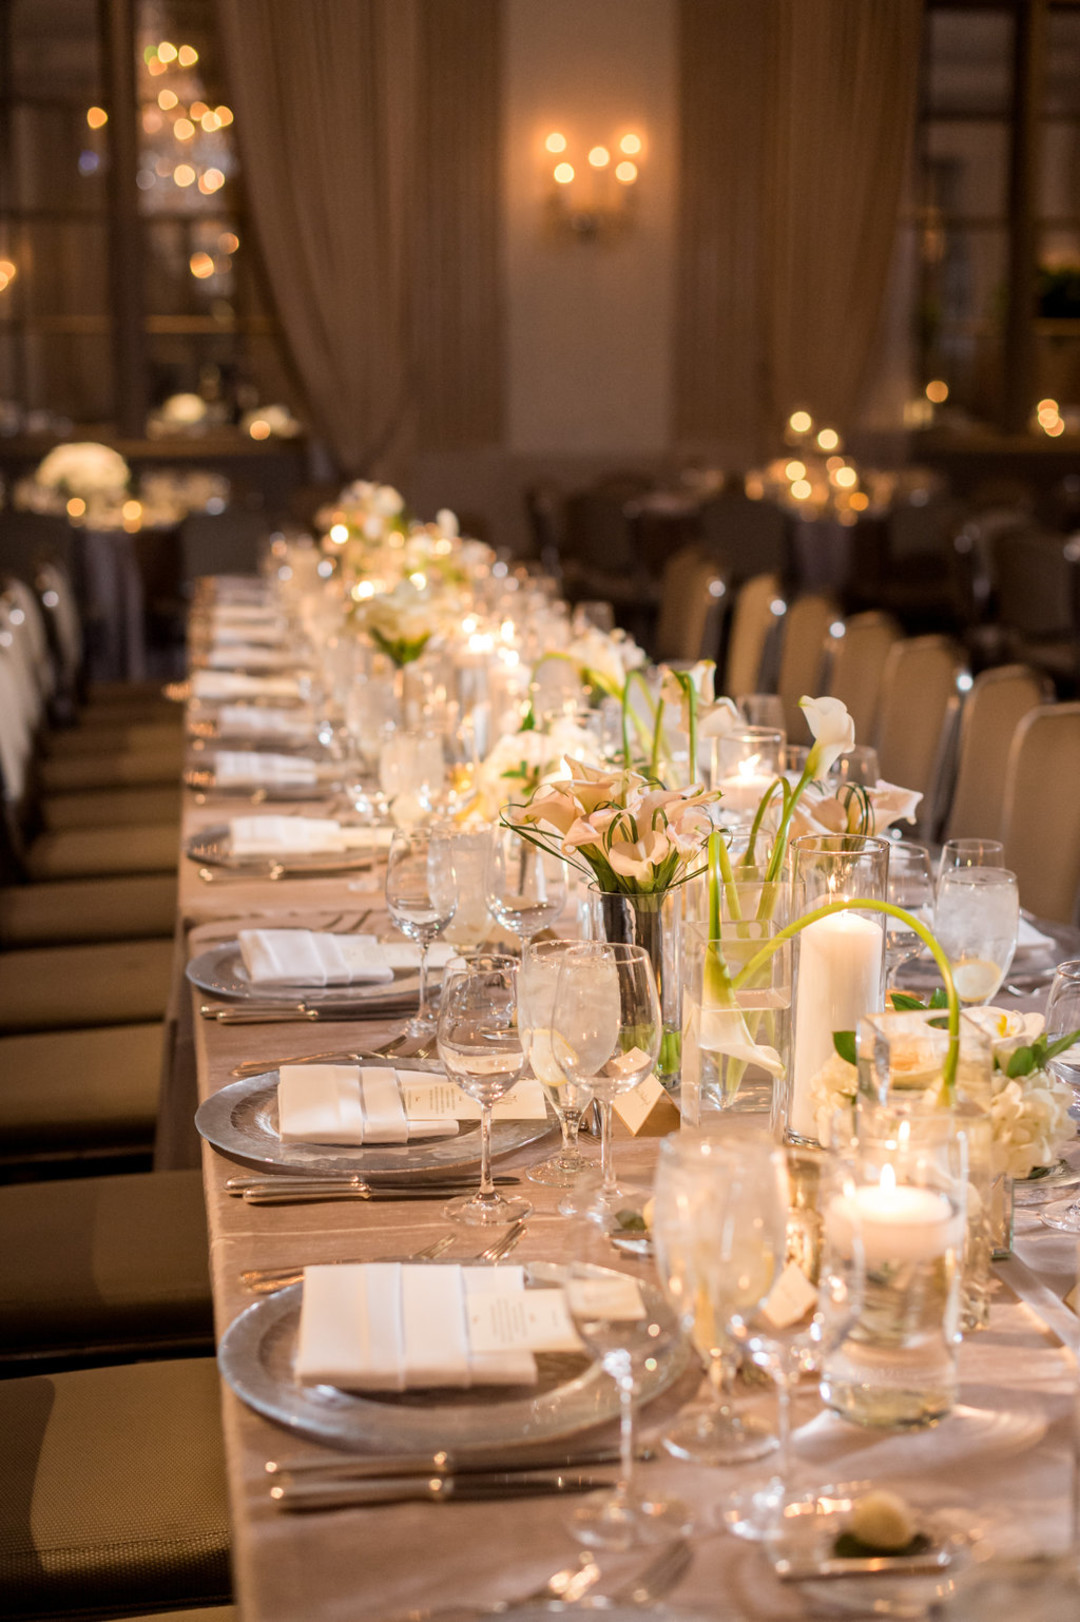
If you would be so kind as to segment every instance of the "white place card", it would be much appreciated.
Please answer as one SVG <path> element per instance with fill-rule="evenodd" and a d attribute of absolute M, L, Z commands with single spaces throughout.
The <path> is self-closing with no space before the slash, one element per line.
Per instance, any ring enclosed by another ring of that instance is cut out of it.
<path fill-rule="evenodd" d="M 761 1309 L 762 1315 L 778 1330 L 786 1329 L 797 1323 L 812 1311 L 817 1302 L 817 1292 L 796 1262 L 789 1262 L 778 1277 Z"/>
<path fill-rule="evenodd" d="M 491 1353 L 522 1349 L 538 1353 L 575 1353 L 583 1348 L 570 1316 L 562 1289 L 543 1289 L 468 1295 L 466 1304 L 469 1345 L 473 1353 Z"/>
<path fill-rule="evenodd" d="M 625 1275 L 608 1279 L 573 1279 L 566 1285 L 566 1293 L 572 1311 L 577 1317 L 609 1321 L 639 1321 L 647 1315 L 639 1284 L 635 1279 Z"/>
<path fill-rule="evenodd" d="M 402 1071 L 399 1075 L 407 1113 L 418 1118 L 435 1119 L 445 1116 L 461 1121 L 480 1120 L 481 1104 L 465 1095 L 453 1082 L 438 1077 L 414 1076 Z M 494 1105 L 493 1121 L 544 1121 L 547 1117 L 546 1099 L 540 1084 L 530 1077 L 516 1083 L 512 1090 Z"/>

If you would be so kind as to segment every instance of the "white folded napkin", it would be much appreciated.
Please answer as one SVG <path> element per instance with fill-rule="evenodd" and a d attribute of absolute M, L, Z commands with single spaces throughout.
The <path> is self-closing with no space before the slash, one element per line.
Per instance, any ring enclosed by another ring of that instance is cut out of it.
<path fill-rule="evenodd" d="M 242 958 L 250 983 L 255 986 L 291 985 L 318 986 L 392 982 L 394 975 L 383 946 L 374 935 L 342 935 L 298 929 L 260 929 L 241 931 L 238 936 Z"/>
<path fill-rule="evenodd" d="M 209 702 L 233 699 L 265 697 L 279 699 L 299 698 L 299 685 L 295 678 L 279 676 L 259 676 L 230 671 L 201 669 L 193 672 L 191 680 L 191 691 L 194 698 Z"/>
<path fill-rule="evenodd" d="M 1017 950 L 1023 950 L 1049 947 L 1053 948 L 1056 944 L 1053 938 L 1043 933 L 1030 921 L 1021 915 L 1019 922 L 1017 944 Z"/>
<path fill-rule="evenodd" d="M 273 605 L 236 601 L 221 604 L 212 610 L 209 619 L 212 626 L 220 624 L 249 624 L 280 623 L 280 615 Z"/>
<path fill-rule="evenodd" d="M 214 645 L 207 656 L 210 668 L 219 670 L 246 669 L 276 669 L 288 666 L 294 662 L 290 655 L 276 648 L 255 645 L 244 642 Z"/>
<path fill-rule="evenodd" d="M 264 621 L 238 622 L 228 619 L 215 619 L 211 624 L 212 640 L 215 646 L 222 648 L 237 644 L 268 646 L 278 646 L 285 635 L 285 627 L 280 621 L 268 619 Z"/>
<path fill-rule="evenodd" d="M 452 1113 L 426 1117 L 407 1115 L 396 1071 L 390 1067 L 316 1064 L 308 1065 L 287 1065 L 280 1067 L 277 1100 L 280 1141 L 354 1145 L 391 1144 L 457 1135 L 458 1124 Z"/>
<path fill-rule="evenodd" d="M 318 779 L 316 763 L 308 758 L 252 751 L 217 751 L 214 757 L 215 784 L 219 788 L 243 787 L 248 785 L 292 788 L 317 787 Z"/>
<path fill-rule="evenodd" d="M 310 718 L 303 712 L 240 704 L 225 704 L 219 712 L 218 721 L 219 732 L 223 735 L 246 736 L 273 738 L 310 738 L 313 730 Z"/>
<path fill-rule="evenodd" d="M 395 971 L 419 967 L 419 947 L 407 942 L 379 941 L 374 935 L 340 935 L 297 929 L 261 929 L 240 932 L 238 938 L 243 962 L 252 986 L 292 985 L 307 986 L 390 982 Z M 453 947 L 437 940 L 429 947 L 429 968 L 442 969 L 453 954 Z"/>
<path fill-rule="evenodd" d="M 355 1390 L 384 1391 L 442 1387 L 535 1384 L 538 1376 L 534 1353 L 520 1341 L 528 1331 L 519 1302 L 525 1293 L 523 1269 L 516 1267 L 481 1268 L 374 1263 L 321 1266 L 305 1270 L 295 1372 L 302 1382 L 328 1384 Z M 470 1328 L 473 1313 L 487 1305 L 489 1323 L 503 1330 L 499 1350 L 474 1350 Z M 527 1293 L 555 1297 L 561 1302 L 560 1290 Z M 549 1335 L 542 1344 L 553 1345 Z"/>
<path fill-rule="evenodd" d="M 230 824 L 230 846 L 233 857 L 292 854 L 333 854 L 359 850 L 388 848 L 393 836 L 393 829 L 344 826 L 334 819 L 266 815 L 233 819 Z"/>

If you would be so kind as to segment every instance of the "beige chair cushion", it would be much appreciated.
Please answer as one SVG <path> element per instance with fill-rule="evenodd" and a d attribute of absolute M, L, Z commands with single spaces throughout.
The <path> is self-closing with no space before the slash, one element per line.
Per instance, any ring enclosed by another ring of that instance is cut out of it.
<path fill-rule="evenodd" d="M 167 750 L 175 748 L 180 736 L 179 714 L 176 719 L 162 722 L 134 722 L 102 723 L 59 730 L 48 735 L 45 741 L 45 753 L 51 758 L 64 758 L 101 752 L 113 753 Z"/>
<path fill-rule="evenodd" d="M 103 788 L 109 789 L 148 784 L 175 784 L 183 765 L 183 739 L 179 734 L 173 744 L 139 751 L 119 751 L 74 755 L 38 762 L 37 777 L 42 792 L 51 793 Z"/>
<path fill-rule="evenodd" d="M 177 882 L 175 876 L 150 874 L 41 883 L 0 889 L 0 945 L 5 947 L 41 945 L 168 936 L 174 925 L 177 902 Z"/>
<path fill-rule="evenodd" d="M 111 1611 L 229 1599 L 229 1536 L 218 1376 L 213 1358 L 194 1358 L 84 1370 L 0 1382 L 0 1432 L 5 1440 L 0 1509 L 0 1585 L 7 1617 L 26 1617 L 65 1611 Z"/>
<path fill-rule="evenodd" d="M 66 829 L 42 834 L 34 841 L 26 858 L 26 866 L 31 879 L 41 880 L 142 873 L 171 873 L 176 871 L 180 849 L 175 823 L 154 823 L 119 827 Z"/>
<path fill-rule="evenodd" d="M 171 938 L 8 951 L 0 957 L 0 1031 L 48 1030 L 142 1022 L 164 1018 L 172 976 L 173 942 Z"/>
<path fill-rule="evenodd" d="M 212 1341 L 213 1326 L 206 1223 L 200 1171 L 187 1170 L 21 1183 L 0 1188 L 0 1342 L 0 1355 L 72 1349 L 125 1351 L 150 1341 L 158 1346 Z"/>
<path fill-rule="evenodd" d="M 89 790 L 43 797 L 39 805 L 46 828 L 52 831 L 75 828 L 129 826 L 133 824 L 180 824 L 181 790 L 177 784 L 172 786 L 131 787 L 114 790 Z"/>
<path fill-rule="evenodd" d="M 771 607 L 772 601 L 781 595 L 780 578 L 772 573 L 753 576 L 742 586 L 737 597 L 729 633 L 723 692 L 735 698 L 759 691 L 766 644 L 775 620 Z"/>
<path fill-rule="evenodd" d="M 163 1052 L 163 1025 L 150 1023 L 0 1037 L 0 1141 L 6 1154 L 20 1155 L 85 1148 L 146 1144 L 152 1140 L 156 1123 Z"/>

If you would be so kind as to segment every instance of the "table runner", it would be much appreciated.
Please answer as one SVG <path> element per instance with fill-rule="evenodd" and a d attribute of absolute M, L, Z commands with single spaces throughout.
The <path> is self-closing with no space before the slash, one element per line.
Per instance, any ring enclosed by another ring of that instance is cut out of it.
<path fill-rule="evenodd" d="M 327 1456 L 327 1449 L 303 1442 L 250 1411 L 222 1387 L 238 1604 L 246 1622 L 361 1622 L 416 1608 L 502 1599 L 526 1592 L 577 1555 L 565 1525 L 573 1500 L 527 1500 L 502 1504 L 406 1505 L 287 1516 L 273 1509 L 267 1496 L 266 1460 Z M 1072 1475 L 1074 1365 L 1058 1339 L 1017 1295 L 1031 1275 L 1059 1297 L 1076 1276 L 1075 1243 L 1020 1213 L 1017 1250 L 1024 1266 L 1003 1268 L 988 1330 L 961 1346 L 961 1409 L 934 1432 L 899 1437 L 858 1430 L 823 1414 L 815 1388 L 800 1391 L 795 1405 L 797 1472 L 809 1484 L 849 1481 L 873 1472 L 904 1473 L 971 1496 L 975 1510 L 991 1501 L 1014 1545 L 1022 1549 L 1041 1525 L 1060 1535 Z M 389 928 L 375 876 L 204 884 L 182 858 L 175 1013 L 181 1037 L 162 1106 L 177 1121 L 200 1098 L 232 1081 L 231 1066 L 250 1059 L 377 1044 L 398 1029 L 397 1021 L 222 1026 L 198 1016 L 202 995 L 181 979 L 184 960 L 243 925 L 266 920 L 316 927 L 329 916 L 377 908 L 362 927 L 377 932 Z M 223 1193 L 235 1165 L 202 1146 L 217 1334 L 251 1303 L 237 1277 L 243 1269 L 409 1252 L 448 1229 L 437 1204 L 352 1203 L 253 1208 Z M 710 1617 L 747 1616 L 778 1622 L 808 1614 L 799 1597 L 771 1577 L 758 1550 L 725 1534 L 705 1535 L 697 1543 L 694 1565 L 675 1595 L 681 1605 L 701 1605 Z M 646 1467 L 654 1479 L 708 1512 L 731 1489 L 755 1481 L 762 1466 L 708 1471 L 665 1458 Z M 529 1184 L 535 1211 L 513 1261 L 571 1259 L 578 1243 L 574 1224 L 555 1214 L 559 1191 Z M 644 1413 L 646 1435 L 660 1430 L 699 1383 L 693 1373 Z M 620 1170 L 646 1181 L 651 1176 L 655 1143 L 619 1145 Z M 226 802 L 198 804 L 187 798 L 182 836 L 231 814 Z M 948 1614 L 958 1618 L 978 1615 L 978 1592 L 955 1602 Z M 484 1241 L 465 1229 L 451 1255 L 467 1255 Z M 520 1165 L 552 1151 L 555 1137 L 513 1158 Z M 763 1392 L 752 1404 L 771 1412 L 771 1397 Z"/>

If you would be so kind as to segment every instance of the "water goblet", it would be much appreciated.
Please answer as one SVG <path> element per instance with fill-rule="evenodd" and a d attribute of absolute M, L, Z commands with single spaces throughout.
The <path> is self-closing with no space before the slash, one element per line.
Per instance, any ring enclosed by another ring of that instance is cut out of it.
<path fill-rule="evenodd" d="M 527 840 L 511 828 L 498 827 L 493 830 L 485 867 L 484 892 L 488 908 L 493 918 L 504 928 L 523 942 L 531 939 L 541 930 L 553 924 L 562 911 L 566 900 L 566 881 L 564 864 L 559 858 Z"/>
<path fill-rule="evenodd" d="M 534 1076 L 540 1083 L 557 1116 L 562 1134 L 561 1148 L 554 1157 L 528 1169 L 526 1177 L 545 1186 L 569 1188 L 594 1171 L 594 1163 L 578 1148 L 578 1136 L 583 1116 L 592 1103 L 594 1095 L 586 1082 L 567 1078 L 553 1055 L 554 1010 L 561 964 L 567 952 L 576 943 L 558 940 L 525 943 L 518 980 L 518 1018 L 523 1046 Z"/>
<path fill-rule="evenodd" d="M 387 909 L 396 928 L 420 946 L 418 1013 L 405 1025 L 403 1035 L 426 1036 L 434 1030 L 436 1021 L 428 993 L 428 953 L 431 942 L 444 930 L 454 914 L 457 902 L 457 882 L 452 859 L 452 847 L 448 832 L 437 825 L 409 830 L 396 830 L 389 849 L 385 890 Z"/>
<path fill-rule="evenodd" d="M 449 1078 L 481 1107 L 481 1185 L 475 1195 L 458 1197 L 446 1206 L 445 1215 L 452 1221 L 478 1226 L 511 1223 L 530 1214 L 532 1204 L 519 1198 L 507 1198 L 494 1187 L 491 1171 L 491 1127 L 494 1104 L 514 1086 L 527 1065 L 517 1024 L 516 965 L 462 973 L 451 978 L 442 991 L 437 1030 L 437 1049 Z"/>
<path fill-rule="evenodd" d="M 581 1339 L 617 1385 L 620 1402 L 620 1470 L 615 1488 L 589 1495 L 573 1513 L 569 1530 L 586 1546 L 617 1550 L 627 1550 L 684 1536 L 692 1526 L 692 1513 L 683 1502 L 640 1490 L 636 1478 L 635 1404 L 641 1375 L 679 1336 L 679 1321 L 655 1288 L 639 1285 L 637 1279 L 581 1262 L 572 1263 L 566 1289 L 567 1304 Z"/>
<path fill-rule="evenodd" d="M 944 841 L 939 857 L 937 877 L 938 885 L 948 870 L 981 867 L 1004 867 L 1004 844 L 998 840 L 978 838 L 956 838 Z"/>
<path fill-rule="evenodd" d="M 614 1098 L 633 1089 L 653 1070 L 660 1052 L 662 1022 L 655 975 L 646 950 L 638 945 L 594 941 L 573 943 L 562 956 L 554 1001 L 551 1053 L 566 1083 L 587 1087 L 600 1105 L 602 1127 L 601 1150 L 602 1187 L 591 1197 L 584 1215 L 608 1231 L 619 1211 L 640 1201 L 640 1192 L 619 1187 L 615 1177 L 612 1150 L 612 1119 Z"/>
<path fill-rule="evenodd" d="M 826 1355 L 840 1346 L 862 1312 L 865 1295 L 865 1269 L 861 1233 L 852 1212 L 841 1227 L 820 1217 L 842 1185 L 842 1164 L 827 1151 L 788 1144 L 784 1150 L 789 1189 L 785 1268 L 765 1301 L 734 1312 L 728 1324 L 735 1341 L 754 1364 L 767 1372 L 775 1385 L 777 1404 L 777 1447 L 769 1480 L 758 1488 L 732 1495 L 723 1515 L 729 1530 L 752 1541 L 780 1534 L 786 1515 L 797 1511 L 806 1496 L 792 1492 L 791 1411 L 793 1392 L 801 1375 L 820 1372 Z"/>
<path fill-rule="evenodd" d="M 997 866 L 974 866 L 945 869 L 939 882 L 934 915 L 934 933 L 950 961 L 959 1000 L 970 1005 L 986 1004 L 996 994 L 1009 968 L 1016 946 L 1019 924 L 1019 904 L 1016 874 Z"/>
<path fill-rule="evenodd" d="M 664 1447 L 675 1456 L 700 1464 L 726 1466 L 761 1458 L 776 1447 L 776 1439 L 763 1421 L 735 1413 L 731 1400 L 738 1355 L 712 1282 L 713 1248 L 725 1242 L 724 1212 L 749 1190 L 752 1207 L 763 1215 L 756 1248 L 750 1247 L 743 1285 L 757 1298 L 771 1287 L 783 1241 L 778 1150 L 766 1134 L 726 1128 L 709 1136 L 680 1132 L 662 1142 L 656 1176 L 653 1237 L 660 1283 L 706 1369 L 712 1398 L 710 1405 L 681 1417 L 663 1436 Z"/>
<path fill-rule="evenodd" d="M 432 813 L 435 803 L 442 792 L 445 776 L 445 763 L 440 739 L 435 733 L 387 729 L 384 735 L 379 757 L 379 783 L 388 803 L 392 819 L 398 827 L 414 826 Z"/>
<path fill-rule="evenodd" d="M 886 894 L 887 901 L 916 915 L 932 909 L 934 892 L 928 847 L 912 842 L 898 841 L 890 844 Z M 886 985 L 893 986 L 898 971 L 907 962 L 918 956 L 922 943 L 917 933 L 899 919 L 887 916 L 885 921 Z"/>
<path fill-rule="evenodd" d="M 1075 959 L 1060 963 L 1055 972 L 1048 996 L 1045 1014 L 1045 1035 L 1051 1043 L 1058 1041 L 1066 1035 L 1080 1029 L 1080 960 Z M 1057 1077 L 1068 1085 L 1080 1096 L 1080 1044 L 1075 1043 L 1050 1059 L 1050 1068 Z"/>

